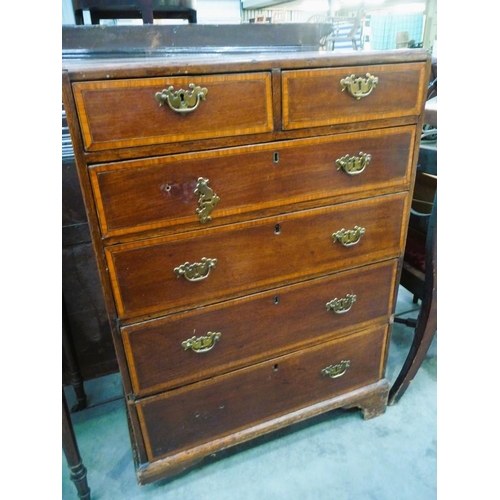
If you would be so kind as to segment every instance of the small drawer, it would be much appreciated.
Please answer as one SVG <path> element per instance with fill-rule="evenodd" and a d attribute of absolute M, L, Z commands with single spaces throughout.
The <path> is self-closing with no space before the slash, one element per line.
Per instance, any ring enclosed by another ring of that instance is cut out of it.
<path fill-rule="evenodd" d="M 97 165 L 89 169 L 103 236 L 109 237 L 168 227 L 188 226 L 192 228 L 221 225 L 228 217 L 237 216 L 242 220 L 254 217 L 260 212 L 294 202 L 296 207 L 298 203 L 384 188 L 403 189 L 409 186 L 409 175 L 415 138 L 415 127 L 411 126 L 275 143 L 259 146 L 253 146 Z"/>
<path fill-rule="evenodd" d="M 284 356 L 162 394 L 136 403 L 149 461 L 194 447 L 276 418 L 293 411 L 305 408 L 378 381 L 382 378 L 384 369 L 387 326 L 360 332 L 350 336 Z"/>
<path fill-rule="evenodd" d="M 276 217 L 255 220 L 244 223 L 218 227 L 210 230 L 189 232 L 172 236 L 109 246 L 105 250 L 118 313 L 123 318 L 178 311 L 202 306 L 300 280 L 396 257 L 402 253 L 404 237 L 402 220 L 408 209 L 408 193 L 404 192 L 365 200 L 298 212 Z"/>
<path fill-rule="evenodd" d="M 394 260 L 285 287 L 193 311 L 160 319 L 123 327 L 122 335 L 135 394 L 142 396 L 194 382 L 282 354 L 321 340 L 331 340 L 342 335 L 347 331 L 375 321 L 387 321 L 391 311 L 398 262 Z"/>
<path fill-rule="evenodd" d="M 273 127 L 271 82 L 270 73 L 252 73 L 233 75 L 202 75 L 196 76 L 81 82 L 72 84 L 83 137 L 84 147 L 90 151 L 231 136 L 272 131 Z"/>
<path fill-rule="evenodd" d="M 288 130 L 393 118 L 412 116 L 417 120 L 420 114 L 424 95 L 423 89 L 427 84 L 424 64 L 416 63 L 376 65 L 307 70 L 283 71 L 283 129 Z"/>

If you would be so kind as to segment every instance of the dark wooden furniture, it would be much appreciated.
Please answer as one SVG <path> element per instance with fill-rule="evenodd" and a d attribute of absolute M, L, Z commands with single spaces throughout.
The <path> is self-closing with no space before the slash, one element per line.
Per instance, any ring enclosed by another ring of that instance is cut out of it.
<path fill-rule="evenodd" d="M 421 305 L 417 319 L 394 318 L 398 322 L 403 323 L 414 329 L 413 341 L 404 364 L 390 391 L 389 398 L 389 404 L 394 404 L 398 402 L 406 391 L 420 368 L 437 331 L 437 190 L 431 185 L 430 190 L 426 187 L 421 189 L 425 196 L 414 196 L 401 277 L 401 284 L 414 295 L 414 298 L 421 301 Z M 419 182 L 423 184 L 426 178 L 426 173 L 437 177 L 437 148 L 422 145 L 419 154 L 416 183 L 414 194 L 419 192 Z M 426 104 L 425 122 L 432 126 L 437 127 L 437 106 L 432 102 Z"/>
<path fill-rule="evenodd" d="M 79 184 L 73 150 L 67 125 L 64 108 L 62 114 L 62 254 L 63 330 L 63 381 L 65 385 L 71 384 L 75 390 L 78 402 L 74 410 L 85 408 L 86 400 L 83 381 L 118 372 L 118 367 L 105 307 L 103 295 L 94 254 L 92 248 L 90 233 L 85 209 Z"/>
<path fill-rule="evenodd" d="M 87 476 L 87 471 L 82 460 L 76 439 L 66 398 L 63 389 L 62 394 L 62 444 L 65 455 L 70 471 L 70 477 L 74 484 L 77 490 L 78 496 L 81 500 L 91 500 L 91 491 L 88 485 Z"/>
<path fill-rule="evenodd" d="M 68 59 L 77 58 L 79 59 L 101 57 L 113 58 L 132 55 L 170 58 L 176 55 L 185 54 L 191 57 L 197 54 L 210 54 L 213 59 L 225 53 L 253 53 L 318 51 L 321 38 L 332 30 L 329 24 L 290 23 L 276 24 L 258 23 L 251 26 L 247 24 L 239 25 L 203 25 L 193 24 L 169 26 L 165 25 L 129 26 L 62 26 L 62 38 L 63 58 Z"/>
<path fill-rule="evenodd" d="M 415 292 L 416 296 L 422 301 L 417 321 L 402 320 L 409 326 L 414 328 L 414 334 L 412 344 L 404 364 L 390 391 L 389 404 L 394 404 L 398 402 L 406 391 L 414 378 L 423 362 L 437 330 L 437 198 L 428 223 L 425 245 L 425 270 L 422 277 L 422 270 L 409 265 L 404 270 L 406 286 L 410 291 Z"/>
<path fill-rule="evenodd" d="M 105 19 L 142 19 L 144 24 L 152 24 L 155 19 L 186 19 L 190 23 L 197 23 L 197 14 L 194 0 L 85 0 L 73 0 L 73 4 L 75 16 L 75 23 L 78 25 L 84 25 L 83 11 L 89 10 L 92 24 L 100 24 L 100 20 Z"/>
<path fill-rule="evenodd" d="M 103 289 L 125 391 L 130 432 L 140 485 L 180 472 L 217 451 L 336 408 L 360 407 L 367 419 L 384 413 L 390 386 L 384 374 L 411 199 L 430 61 L 425 51 L 402 51 L 337 55 L 325 52 L 195 55 L 152 58 L 70 60 L 63 64 L 63 94 Z"/>

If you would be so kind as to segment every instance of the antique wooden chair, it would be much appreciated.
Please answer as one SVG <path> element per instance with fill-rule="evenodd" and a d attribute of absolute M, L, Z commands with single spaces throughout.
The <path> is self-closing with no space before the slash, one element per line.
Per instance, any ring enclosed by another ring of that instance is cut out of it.
<path fill-rule="evenodd" d="M 354 51 L 359 49 L 358 45 L 361 41 L 362 26 L 365 16 L 365 12 L 360 9 L 354 18 L 341 18 L 334 17 L 332 22 L 333 26 L 332 34 L 329 36 L 328 40 L 331 44 L 331 50 L 335 50 L 335 46 L 339 47 L 343 42 L 350 42 Z"/>
<path fill-rule="evenodd" d="M 351 48 L 355 50 L 361 49 L 362 27 L 365 17 L 365 13 L 361 8 L 354 16 L 339 16 L 331 17 L 327 15 L 315 15 L 308 19 L 308 23 L 326 23 L 331 25 L 331 32 L 320 40 L 320 45 L 324 51 L 331 51 L 342 48 Z"/>

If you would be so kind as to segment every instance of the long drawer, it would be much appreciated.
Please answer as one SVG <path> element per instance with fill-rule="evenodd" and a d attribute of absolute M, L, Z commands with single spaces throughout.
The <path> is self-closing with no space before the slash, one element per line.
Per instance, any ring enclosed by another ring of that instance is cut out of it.
<path fill-rule="evenodd" d="M 394 260 L 285 287 L 193 311 L 132 325 L 121 329 L 135 394 L 143 396 L 200 380 L 298 349 L 313 342 L 331 340 L 373 321 L 386 322 L 391 312 L 389 308 L 393 301 L 394 286 L 398 262 Z"/>
<path fill-rule="evenodd" d="M 407 194 L 404 192 L 360 201 L 304 211 L 201 231 L 196 231 L 173 236 L 111 246 L 105 249 L 116 304 L 119 314 L 124 319 L 147 314 L 189 309 L 299 280 L 399 256 L 402 252 L 404 235 L 402 219 L 407 210 Z"/>
<path fill-rule="evenodd" d="M 416 63 L 392 64 L 289 71 L 283 71 L 283 126 L 285 130 L 351 123 L 372 120 L 396 118 L 406 116 L 413 116 L 417 119 L 421 108 L 424 88 L 427 84 L 425 77 L 425 66 Z"/>
<path fill-rule="evenodd" d="M 157 78 L 80 82 L 72 84 L 85 147 L 89 151 L 193 140 L 273 131 L 272 97 L 270 72 L 222 75 L 199 75 Z M 197 87 L 204 92 L 199 95 Z"/>
<path fill-rule="evenodd" d="M 136 402 L 148 456 L 152 460 L 200 445 L 237 431 L 306 407 L 380 380 L 383 375 L 387 327 L 383 326 L 376 329 L 359 332 L 350 336 L 284 356 L 205 381 Z"/>
<path fill-rule="evenodd" d="M 403 189 L 409 185 L 410 160 L 409 151 L 413 149 L 415 134 L 414 127 L 401 127 L 358 133 L 354 133 L 254 146 L 99 165 L 92 167 L 90 171 L 103 236 L 113 236 L 166 227 L 189 224 L 193 227 L 200 226 L 210 221 L 210 226 L 222 224 L 228 216 L 248 217 L 269 208 L 285 205 L 293 199 L 295 203 L 383 188 L 397 187 Z M 251 176 L 241 174 L 247 169 L 253 172 Z"/>

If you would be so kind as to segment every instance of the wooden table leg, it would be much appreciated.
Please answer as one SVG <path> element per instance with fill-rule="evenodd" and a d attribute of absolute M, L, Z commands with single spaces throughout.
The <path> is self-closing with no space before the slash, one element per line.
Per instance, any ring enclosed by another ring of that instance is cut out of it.
<path fill-rule="evenodd" d="M 74 483 L 78 493 L 78 497 L 82 500 L 91 500 L 91 495 L 87 480 L 87 471 L 82 461 L 73 428 L 71 418 L 63 388 L 62 395 L 62 438 L 63 448 L 70 471 L 70 478 Z"/>

